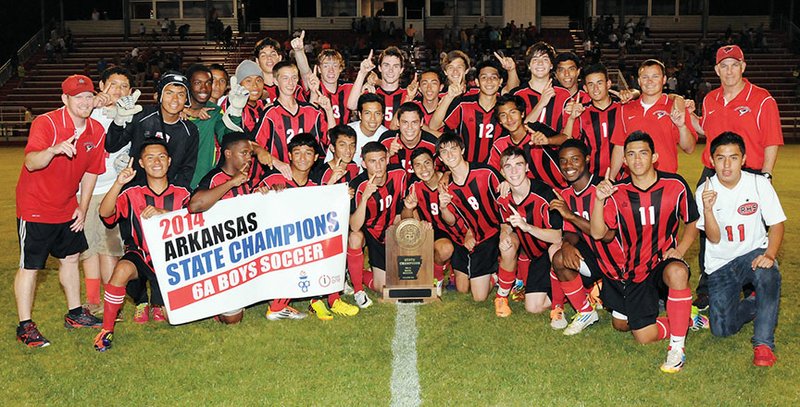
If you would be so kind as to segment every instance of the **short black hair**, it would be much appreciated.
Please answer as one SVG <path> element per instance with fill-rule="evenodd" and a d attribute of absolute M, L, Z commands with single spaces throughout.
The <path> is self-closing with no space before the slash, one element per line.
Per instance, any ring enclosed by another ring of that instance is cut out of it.
<path fill-rule="evenodd" d="M 209 74 L 209 76 L 212 76 L 211 69 L 206 66 L 202 64 L 193 64 L 186 70 L 185 75 L 190 82 L 191 84 L 191 79 L 194 74 L 198 72 L 204 72 Z"/>
<path fill-rule="evenodd" d="M 331 128 L 328 132 L 328 137 L 330 141 L 331 145 L 335 145 L 338 139 L 342 136 L 352 138 L 357 141 L 357 134 L 355 130 L 351 127 L 345 124 L 341 124 Z"/>
<path fill-rule="evenodd" d="M 260 51 L 267 47 L 271 47 L 275 49 L 277 53 L 283 57 L 283 51 L 279 42 L 271 37 L 266 37 L 261 40 L 257 42 L 254 48 L 253 53 L 254 57 L 257 59 L 259 55 Z"/>
<path fill-rule="evenodd" d="M 524 115 L 526 109 L 526 105 L 524 100 L 521 96 L 508 93 L 498 97 L 496 100 L 494 112 L 495 116 L 497 116 L 499 111 L 498 107 L 502 106 L 506 104 L 510 103 L 514 104 L 516 109 L 520 111 Z"/>
<path fill-rule="evenodd" d="M 722 133 L 711 141 L 710 148 L 710 153 L 712 157 L 718 147 L 731 144 L 739 146 L 742 156 L 746 153 L 744 140 L 741 136 L 736 133 L 729 131 L 727 131 Z"/>
<path fill-rule="evenodd" d="M 522 157 L 525 159 L 526 155 L 524 150 L 518 146 L 510 145 L 502 152 L 500 158 L 500 162 L 502 163 L 509 158 L 517 156 Z"/>
<path fill-rule="evenodd" d="M 600 63 L 596 64 L 592 64 L 582 69 L 581 73 L 585 83 L 585 81 L 587 76 L 591 74 L 602 73 L 606 79 L 609 79 L 608 71 L 605 65 Z"/>
<path fill-rule="evenodd" d="M 250 141 L 249 137 L 245 134 L 241 132 L 234 132 L 225 134 L 222 138 L 220 145 L 221 151 L 229 150 L 233 144 L 238 142 L 245 141 L 249 142 Z"/>
<path fill-rule="evenodd" d="M 163 139 L 155 137 L 148 137 L 141 143 L 139 154 L 139 158 L 141 158 L 145 150 L 148 146 L 156 145 L 164 147 L 169 157 L 169 150 L 166 143 Z"/>
<path fill-rule="evenodd" d="M 413 102 L 406 102 L 401 104 L 399 108 L 395 111 L 395 116 L 399 119 L 402 114 L 409 112 L 413 112 L 417 114 L 420 120 L 424 119 L 424 114 L 422 110 L 419 105 Z"/>
<path fill-rule="evenodd" d="M 357 110 L 360 113 L 364 104 L 369 103 L 379 103 L 381 106 L 381 111 L 385 111 L 385 104 L 384 99 L 376 94 L 372 93 L 366 93 L 359 96 Z"/>
<path fill-rule="evenodd" d="M 320 148 L 316 137 L 309 133 L 299 133 L 293 137 L 291 141 L 288 143 L 287 150 L 291 154 L 294 148 L 305 146 L 312 148 L 316 154 Z"/>
<path fill-rule="evenodd" d="M 418 147 L 411 153 L 409 161 L 412 163 L 418 157 L 424 155 L 428 155 L 433 161 L 434 157 L 433 154 L 429 149 L 422 147 Z"/>
<path fill-rule="evenodd" d="M 361 158 L 364 159 L 368 153 L 379 152 L 388 153 L 387 149 L 384 145 L 377 141 L 370 141 L 363 146 L 361 150 Z"/>
<path fill-rule="evenodd" d="M 567 61 L 573 61 L 578 69 L 581 69 L 581 63 L 580 59 L 574 52 L 570 51 L 566 51 L 558 54 L 553 62 L 556 68 L 559 63 Z"/>
<path fill-rule="evenodd" d="M 214 70 L 222 71 L 225 75 L 227 77 L 229 76 L 228 72 L 225 67 L 221 64 L 217 63 L 214 63 L 209 65 L 209 70 L 213 71 Z"/>
<path fill-rule="evenodd" d="M 503 85 L 507 79 L 507 72 L 497 61 L 493 59 L 481 61 L 475 65 L 475 77 L 476 79 L 480 77 L 480 71 L 488 67 L 494 68 L 498 73 L 501 78 Z"/>
<path fill-rule="evenodd" d="M 440 83 L 444 83 L 444 75 L 443 75 L 441 70 L 437 68 L 429 67 L 420 72 L 418 75 L 418 78 L 421 82 L 422 78 L 422 75 L 430 73 L 435 74 Z"/>
<path fill-rule="evenodd" d="M 591 153 L 590 148 L 582 140 L 570 138 L 563 142 L 559 148 L 558 152 L 560 156 L 560 153 L 568 148 L 575 148 L 579 150 L 584 157 L 589 156 Z"/>
<path fill-rule="evenodd" d="M 455 133 L 451 131 L 445 131 L 439 138 L 436 147 L 437 154 L 439 154 L 442 147 L 447 144 L 456 144 L 459 148 L 464 149 L 465 145 L 463 140 L 460 136 Z"/>
<path fill-rule="evenodd" d="M 653 140 L 651 136 L 647 133 L 640 130 L 638 130 L 629 134 L 626 139 L 624 143 L 624 148 L 627 148 L 627 145 L 634 142 L 642 141 L 646 143 L 649 147 L 651 149 L 651 153 L 656 153 Z"/>
<path fill-rule="evenodd" d="M 125 76 L 131 86 L 132 86 L 134 81 L 132 76 L 130 72 L 126 68 L 119 66 L 113 66 L 108 68 L 107 68 L 102 72 L 100 80 L 105 84 L 112 75 L 120 75 Z"/>
<path fill-rule="evenodd" d="M 555 50 L 549 43 L 543 42 L 537 42 L 531 46 L 526 50 L 525 57 L 525 63 L 528 67 L 532 58 L 537 54 L 543 54 L 547 56 L 550 60 L 551 64 L 555 65 Z"/>

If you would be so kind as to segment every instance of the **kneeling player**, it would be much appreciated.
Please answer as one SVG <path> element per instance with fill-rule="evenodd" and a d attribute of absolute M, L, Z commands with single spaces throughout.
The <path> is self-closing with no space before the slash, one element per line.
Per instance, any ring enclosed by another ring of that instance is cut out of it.
<path fill-rule="evenodd" d="M 506 299 L 515 280 L 518 252 L 521 247 L 531 262 L 525 288 L 525 307 L 528 312 L 539 313 L 549 309 L 550 303 L 548 296 L 551 287 L 550 280 L 550 256 L 548 250 L 552 244 L 561 240 L 562 217 L 558 212 L 550 209 L 549 204 L 555 197 L 553 190 L 543 182 L 527 177 L 528 166 L 525 157 L 525 153 L 520 147 L 510 146 L 501 154 L 500 163 L 503 175 L 510 186 L 511 193 L 498 199 L 500 210 L 506 223 L 501 226 L 499 249 L 501 257 L 498 273 L 498 282 L 499 286 L 495 302 L 497 316 L 504 317 L 512 314 Z"/>
<path fill-rule="evenodd" d="M 438 184 L 443 174 L 435 169 L 435 161 L 432 153 L 427 148 L 421 147 L 414 150 L 410 156 L 410 161 L 417 178 L 411 183 L 404 201 L 404 207 L 402 213 L 403 218 L 417 218 L 428 222 L 433 226 L 434 234 L 434 284 L 437 290 L 437 295 L 441 296 L 442 284 L 444 277 L 444 270 L 453 255 L 454 248 L 453 241 L 463 245 L 466 227 L 461 219 L 449 219 L 455 226 L 450 226 L 445 220 L 439 208 L 439 193 Z M 461 285 L 466 292 L 468 281 L 464 280 Z"/>
<path fill-rule="evenodd" d="M 560 285 L 569 301 L 577 312 L 569 325 L 564 331 L 564 335 L 575 335 L 599 319 L 598 314 L 590 302 L 589 294 L 587 290 L 595 282 L 602 278 L 617 280 L 621 279 L 625 265 L 625 256 L 620 242 L 613 230 L 609 230 L 601 240 L 595 240 L 591 237 L 589 218 L 593 205 L 596 185 L 601 180 L 590 172 L 591 157 L 589 149 L 583 141 L 571 139 L 562 144 L 559 151 L 559 162 L 562 174 L 571 187 L 562 191 L 550 205 L 561 214 L 564 221 L 563 236 L 561 247 L 553 256 L 553 267 Z"/>
<path fill-rule="evenodd" d="M 388 166 L 388 153 L 386 147 L 378 142 L 368 142 L 363 147 L 361 152 L 364 171 L 349 184 L 355 194 L 351 201 L 350 232 L 348 242 L 347 264 L 355 292 L 354 296 L 357 304 L 360 308 L 368 308 L 373 303 L 363 290 L 365 284 L 376 291 L 381 292 L 386 281 L 385 264 L 385 231 L 399 216 L 404 197 L 407 172 L 401 166 Z M 364 261 L 363 254 L 364 244 L 368 249 L 371 272 L 363 270 Z"/>
<path fill-rule="evenodd" d="M 658 159 L 653 140 L 647 133 L 636 131 L 628 136 L 624 144 L 624 159 L 631 175 L 614 186 L 609 179 L 611 171 L 606 170 L 606 178 L 598 184 L 590 220 L 591 236 L 596 239 L 603 239 L 610 228 L 620 237 L 624 252 L 628 254 L 625 269 L 626 275 L 622 281 L 604 281 L 602 299 L 605 306 L 613 310 L 612 323 L 615 329 L 622 331 L 630 330 L 638 343 L 650 343 L 671 337 L 666 360 L 660 370 L 669 373 L 679 372 L 685 364 L 685 337 L 689 326 L 692 296 L 688 283 L 690 270 L 683 257 L 698 233 L 695 224 L 699 217 L 692 193 L 684 179 L 676 174 L 655 171 L 654 164 Z M 667 318 L 658 318 L 659 298 L 666 300 Z M 682 236 L 678 239 L 679 220 L 685 224 Z"/>
<path fill-rule="evenodd" d="M 148 139 L 141 146 L 139 164 L 145 171 L 146 179 L 129 184 L 137 174 L 133 167 L 133 157 L 127 168 L 120 172 L 117 179 L 100 204 L 99 213 L 105 223 L 110 226 L 118 222 L 125 245 L 125 253 L 116 266 L 109 281 L 105 286 L 103 326 L 101 331 L 94 340 L 94 348 L 99 351 L 105 351 L 111 347 L 116 316 L 124 300 L 126 283 L 139 278 L 154 278 L 154 272 L 147 244 L 142 233 L 141 220 L 179 209 L 187 203 L 190 195 L 186 188 L 170 184 L 166 176 L 171 160 L 165 144 L 161 139 Z"/>

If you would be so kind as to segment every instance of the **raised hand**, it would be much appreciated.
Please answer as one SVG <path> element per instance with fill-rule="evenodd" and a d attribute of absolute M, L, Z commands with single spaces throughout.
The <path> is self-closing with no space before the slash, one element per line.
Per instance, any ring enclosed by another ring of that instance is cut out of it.
<path fill-rule="evenodd" d="M 680 128 L 684 127 L 686 125 L 685 121 L 686 115 L 686 104 L 685 99 L 677 95 L 674 100 L 671 112 L 670 117 L 673 123 L 676 126 Z"/>
<path fill-rule="evenodd" d="M 365 74 L 372 71 L 375 67 L 375 65 L 372 60 L 373 58 L 373 50 L 370 50 L 370 52 L 367 58 L 363 60 L 360 64 L 360 73 L 364 73 Z"/>
<path fill-rule="evenodd" d="M 445 189 L 444 191 L 439 193 L 438 195 L 438 199 L 440 208 L 446 208 L 452 201 L 452 195 Z"/>
<path fill-rule="evenodd" d="M 141 95 L 140 90 L 136 89 L 131 95 L 122 97 L 117 101 L 113 119 L 114 123 L 119 126 L 125 127 L 127 123 L 131 122 L 134 115 L 142 110 L 142 106 L 137 104 L 136 103 Z"/>
<path fill-rule="evenodd" d="M 77 150 L 76 145 L 78 139 L 78 135 L 76 134 L 71 137 L 55 145 L 48 148 L 48 151 L 54 155 L 54 156 L 58 155 L 63 154 L 70 158 L 77 154 Z"/>
<path fill-rule="evenodd" d="M 304 48 L 304 40 L 305 32 L 306 31 L 302 30 L 300 36 L 291 40 L 290 44 L 293 50 L 303 52 Z"/>
<path fill-rule="evenodd" d="M 395 137 L 392 141 L 388 152 L 388 156 L 391 157 L 398 153 L 403 147 L 403 146 L 400 140 L 399 136 L 395 136 Z"/>
<path fill-rule="evenodd" d="M 541 97 L 539 103 L 545 105 L 549 104 L 549 101 L 555 96 L 555 92 L 554 88 L 552 84 L 552 79 L 549 79 L 547 84 L 543 90 L 541 94 Z"/>
<path fill-rule="evenodd" d="M 614 194 L 618 189 L 610 180 L 610 167 L 606 171 L 604 179 L 597 185 L 596 190 L 595 198 L 599 201 L 603 201 Z"/>
<path fill-rule="evenodd" d="M 549 140 L 547 136 L 543 133 L 538 131 L 531 131 L 529 128 L 528 131 L 531 135 L 529 144 L 533 146 L 538 145 L 547 145 L 549 144 Z"/>
<path fill-rule="evenodd" d="M 377 190 L 377 186 L 374 182 L 376 175 L 377 174 L 373 174 L 369 179 L 362 193 L 362 203 L 366 202 Z"/>
<path fill-rule="evenodd" d="M 228 94 L 229 105 L 227 111 L 230 116 L 241 116 L 242 111 L 248 100 L 250 92 L 243 86 L 239 84 L 237 77 L 235 75 L 230 78 L 230 90 Z"/>
<path fill-rule="evenodd" d="M 110 81 L 99 93 L 94 96 L 93 101 L 93 107 L 97 108 L 98 107 L 104 107 L 116 102 L 113 98 L 109 93 L 111 89 L 112 85 Z"/>
<path fill-rule="evenodd" d="M 502 55 L 497 52 L 494 52 L 494 57 L 499 61 L 502 66 L 504 70 L 509 71 L 515 70 L 516 68 L 516 64 L 513 58 L 505 56 Z"/>
<path fill-rule="evenodd" d="M 512 214 L 506 219 L 512 226 L 520 229 L 526 231 L 528 224 L 525 218 L 521 216 L 518 212 L 514 207 L 509 205 L 510 210 L 511 208 Z"/>
<path fill-rule="evenodd" d="M 707 177 L 704 185 L 704 189 L 702 193 L 702 198 L 704 210 L 711 210 L 716 201 L 717 197 L 717 192 L 713 190 L 709 177 Z"/>
<path fill-rule="evenodd" d="M 406 208 L 411 210 L 415 209 L 418 205 L 418 199 L 415 192 L 415 185 L 411 185 L 409 189 L 408 194 L 404 199 L 404 204 Z"/>
<path fill-rule="evenodd" d="M 556 199 L 552 200 L 549 204 L 550 208 L 559 212 L 564 220 L 568 220 L 569 221 L 574 214 L 569 208 L 566 202 L 560 194 L 556 193 Z"/>
<path fill-rule="evenodd" d="M 251 163 L 248 160 L 241 169 L 234 174 L 230 181 L 235 187 L 241 186 L 243 184 L 249 179 L 249 172 Z"/>
<path fill-rule="evenodd" d="M 127 166 L 118 174 L 116 181 L 118 185 L 122 186 L 133 180 L 137 172 L 137 171 L 133 169 L 134 158 L 131 157 L 129 161 Z"/>
<path fill-rule="evenodd" d="M 418 92 L 419 88 L 418 76 L 416 71 L 412 80 L 409 84 L 406 89 L 407 91 L 406 102 L 411 101 L 415 98 Z"/>

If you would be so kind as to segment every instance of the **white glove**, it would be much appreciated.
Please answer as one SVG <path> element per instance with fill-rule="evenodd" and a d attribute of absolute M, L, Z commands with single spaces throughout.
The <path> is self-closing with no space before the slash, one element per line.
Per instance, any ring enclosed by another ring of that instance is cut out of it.
<path fill-rule="evenodd" d="M 127 123 L 131 122 L 134 115 L 142 110 L 142 106 L 136 104 L 141 93 L 138 89 L 133 92 L 133 95 L 121 97 L 116 103 L 116 107 L 113 113 L 113 120 L 115 124 L 124 128 Z"/>
<path fill-rule="evenodd" d="M 229 105 L 225 112 L 232 116 L 241 116 L 244 107 L 248 101 L 250 92 L 244 87 L 239 84 L 235 75 L 230 78 L 230 90 L 228 95 Z"/>

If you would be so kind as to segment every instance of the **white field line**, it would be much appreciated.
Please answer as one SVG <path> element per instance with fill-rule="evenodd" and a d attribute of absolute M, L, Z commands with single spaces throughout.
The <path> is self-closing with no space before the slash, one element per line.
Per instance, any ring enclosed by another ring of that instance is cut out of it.
<path fill-rule="evenodd" d="M 399 303 L 397 305 L 395 333 L 392 345 L 393 356 L 391 385 L 391 407 L 419 406 L 421 402 L 419 376 L 417 368 L 417 353 L 416 344 L 418 333 L 416 325 L 416 305 Z"/>

